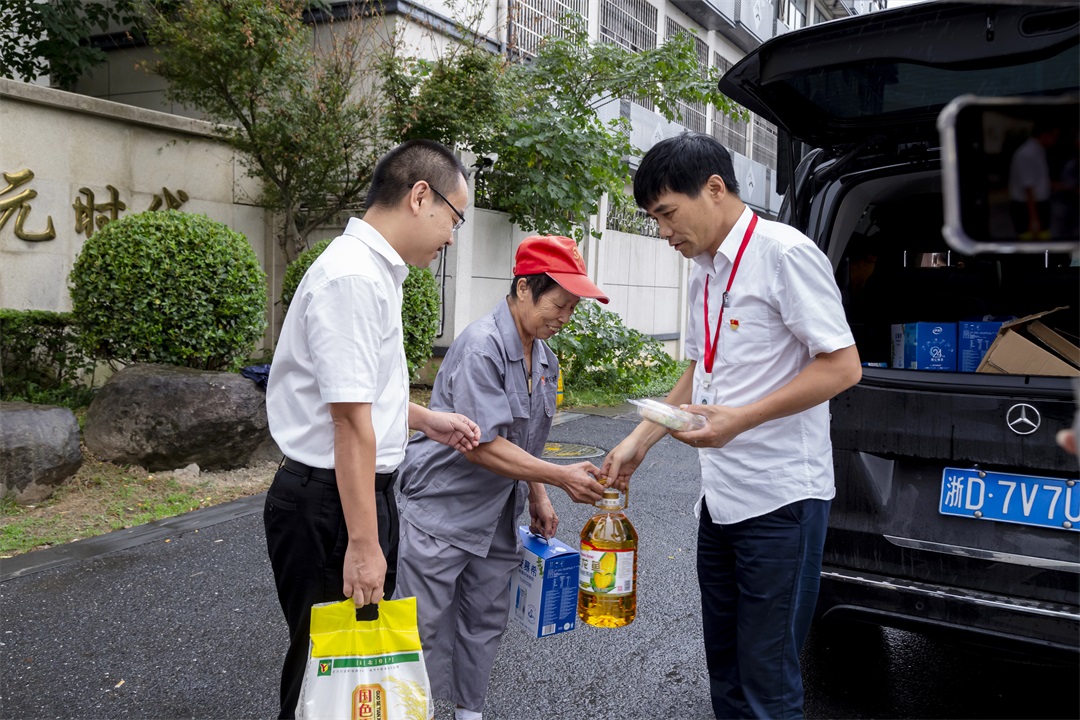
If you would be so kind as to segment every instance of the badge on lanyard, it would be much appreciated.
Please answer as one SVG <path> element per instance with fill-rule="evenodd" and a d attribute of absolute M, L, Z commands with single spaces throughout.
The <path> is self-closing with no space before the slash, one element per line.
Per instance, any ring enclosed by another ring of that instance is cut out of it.
<path fill-rule="evenodd" d="M 707 377 L 705 381 L 697 386 L 695 393 L 694 404 L 703 405 L 715 404 L 715 388 L 711 387 L 711 383 Z"/>

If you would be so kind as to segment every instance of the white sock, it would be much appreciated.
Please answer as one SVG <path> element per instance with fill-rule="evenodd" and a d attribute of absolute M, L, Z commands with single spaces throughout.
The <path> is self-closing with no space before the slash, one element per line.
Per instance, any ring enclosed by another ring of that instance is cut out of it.
<path fill-rule="evenodd" d="M 464 708 L 456 707 L 454 716 L 455 720 L 482 720 L 482 713 L 469 710 Z"/>

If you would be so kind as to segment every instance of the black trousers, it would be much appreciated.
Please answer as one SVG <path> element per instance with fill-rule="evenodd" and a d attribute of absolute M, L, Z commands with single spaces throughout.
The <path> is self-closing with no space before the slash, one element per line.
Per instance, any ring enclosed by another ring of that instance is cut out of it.
<path fill-rule="evenodd" d="M 289 627 L 290 640 L 281 675 L 280 718 L 294 718 L 307 660 L 310 630 L 310 611 L 313 604 L 344 600 L 343 587 L 343 564 L 348 541 L 348 534 L 333 470 L 311 468 L 287 459 L 278 470 L 268 492 L 263 514 L 268 553 L 274 573 L 279 600 Z M 388 564 L 383 597 L 391 598 L 395 585 L 399 533 L 398 514 L 393 488 L 395 475 L 376 475 L 376 505 L 379 541 Z"/>
<path fill-rule="evenodd" d="M 1010 201 L 1010 212 L 1015 231 L 1019 235 L 1030 231 L 1030 219 L 1028 206 L 1026 202 Z M 1051 215 L 1051 202 L 1049 200 L 1036 203 L 1036 211 L 1042 231 L 1049 231 Z"/>

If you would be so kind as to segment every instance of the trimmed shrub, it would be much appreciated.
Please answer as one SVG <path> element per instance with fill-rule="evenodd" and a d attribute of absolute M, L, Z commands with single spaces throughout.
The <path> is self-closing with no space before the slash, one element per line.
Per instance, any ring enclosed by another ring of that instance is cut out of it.
<path fill-rule="evenodd" d="M 287 313 L 290 304 L 297 288 L 303 276 L 317 257 L 319 257 L 333 239 L 331 238 L 322 241 L 303 251 L 288 265 L 283 276 L 281 300 L 283 314 Z"/>
<path fill-rule="evenodd" d="M 410 381 L 416 381 L 420 370 L 432 355 L 434 340 L 438 331 L 440 304 L 438 284 L 430 270 L 411 267 L 403 286 L 403 300 L 402 315 L 405 351 Z"/>
<path fill-rule="evenodd" d="M 402 319 L 405 351 L 410 381 L 415 381 L 423 365 L 431 358 L 434 340 L 438 330 L 440 302 L 438 285 L 430 270 L 411 267 L 403 286 Z M 304 274 L 315 260 L 326 248 L 333 239 L 326 239 L 300 253 L 287 268 L 283 277 L 282 298 L 283 309 L 286 313 Z"/>
<path fill-rule="evenodd" d="M 104 226 L 87 239 L 70 274 L 73 313 L 87 348 L 97 357 L 115 364 L 146 362 L 213 370 L 238 370 L 265 330 L 266 289 L 265 275 L 245 236 L 203 215 L 167 210 L 127 215 Z"/>
<path fill-rule="evenodd" d="M 0 309 L 0 400 L 21 401 L 70 407 L 80 407 L 89 404 L 91 392 L 89 379 L 96 364 L 82 347 L 72 314 L 45 311 Z"/>
<path fill-rule="evenodd" d="M 558 357 L 564 376 L 566 390 L 619 389 L 629 397 L 639 397 L 667 392 L 685 368 L 668 355 L 659 341 L 625 325 L 618 314 L 602 309 L 596 301 L 584 300 L 578 304 L 568 324 L 547 343 Z"/>

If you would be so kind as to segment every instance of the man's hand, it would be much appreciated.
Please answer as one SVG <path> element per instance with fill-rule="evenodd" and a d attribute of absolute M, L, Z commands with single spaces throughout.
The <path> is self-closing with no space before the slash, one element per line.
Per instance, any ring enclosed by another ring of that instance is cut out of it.
<path fill-rule="evenodd" d="M 601 471 L 601 476 L 607 479 L 612 486 L 624 492 L 628 487 L 630 477 L 643 460 L 648 449 L 635 441 L 632 434 L 625 439 L 609 452 L 605 458 Z"/>
<path fill-rule="evenodd" d="M 481 431 L 477 424 L 462 414 L 446 412 L 429 411 L 426 415 L 424 427 L 419 428 L 429 437 L 462 453 L 467 452 L 478 446 L 481 435 Z"/>
<path fill-rule="evenodd" d="M 708 447 L 721 448 L 751 426 L 743 409 L 719 405 L 682 405 L 682 410 L 707 417 L 706 426 L 698 430 L 679 432 L 671 432 L 672 437 L 696 448 Z"/>
<path fill-rule="evenodd" d="M 369 604 L 376 604 L 383 599 L 387 564 L 380 547 L 376 542 L 373 548 L 363 548 L 360 543 L 349 542 L 345 554 L 343 572 L 344 579 L 343 592 L 346 597 L 351 597 L 357 607 Z"/>
<path fill-rule="evenodd" d="M 593 504 L 601 499 L 605 487 L 596 479 L 602 476 L 600 469 L 590 462 L 585 461 L 573 465 L 563 466 L 560 480 L 557 484 L 567 493 L 574 502 Z"/>
<path fill-rule="evenodd" d="M 530 532 L 548 539 L 554 537 L 557 531 L 559 520 L 549 499 L 541 484 L 533 483 L 530 488 L 529 512 L 530 518 Z M 541 492 L 537 492 L 536 487 L 541 488 Z"/>
<path fill-rule="evenodd" d="M 1056 442 L 1062 449 L 1074 455 L 1079 455 L 1078 450 L 1077 439 L 1075 431 L 1071 429 L 1060 430 L 1056 435 Z"/>

